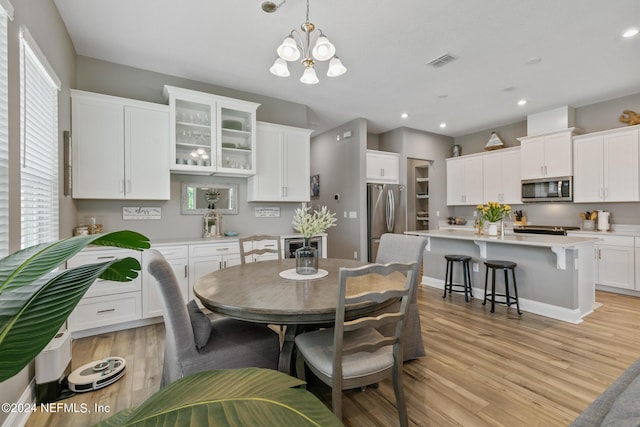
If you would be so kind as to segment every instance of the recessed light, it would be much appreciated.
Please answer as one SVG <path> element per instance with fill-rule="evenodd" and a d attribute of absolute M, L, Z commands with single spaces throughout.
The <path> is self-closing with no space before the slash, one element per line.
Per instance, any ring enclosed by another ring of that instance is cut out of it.
<path fill-rule="evenodd" d="M 519 106 L 523 106 L 527 104 L 527 100 L 526 99 L 522 99 L 517 102 L 518 107 Z"/>
<path fill-rule="evenodd" d="M 401 116 L 402 119 L 407 119 L 409 115 L 407 114 L 409 113 L 402 113 Z"/>
<path fill-rule="evenodd" d="M 503 89 L 504 92 L 510 92 L 515 90 L 517 88 L 513 86 L 510 86 Z"/>
<path fill-rule="evenodd" d="M 448 97 L 448 94 L 441 94 L 437 96 L 438 98 L 443 99 Z"/>
<path fill-rule="evenodd" d="M 442 128 L 446 128 L 447 124 L 443 122 L 441 123 L 440 123 L 439 127 Z"/>
<path fill-rule="evenodd" d="M 526 64 L 528 65 L 532 65 L 540 63 L 542 59 L 541 57 L 533 57 L 526 60 Z"/>
<path fill-rule="evenodd" d="M 630 38 L 638 34 L 639 30 L 636 28 L 632 28 L 627 30 L 622 34 L 622 37 L 626 38 Z"/>

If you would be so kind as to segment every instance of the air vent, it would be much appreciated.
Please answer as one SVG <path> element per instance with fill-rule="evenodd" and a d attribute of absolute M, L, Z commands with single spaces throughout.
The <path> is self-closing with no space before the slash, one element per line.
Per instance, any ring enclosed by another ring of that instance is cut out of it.
<path fill-rule="evenodd" d="M 429 65 L 435 68 L 439 68 L 443 66 L 448 64 L 456 59 L 457 59 L 457 57 L 448 53 L 446 53 L 426 63 Z"/>

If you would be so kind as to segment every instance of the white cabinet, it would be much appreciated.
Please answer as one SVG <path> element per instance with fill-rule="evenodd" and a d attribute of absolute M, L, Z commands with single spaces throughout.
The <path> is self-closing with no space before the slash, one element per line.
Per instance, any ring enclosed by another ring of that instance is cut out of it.
<path fill-rule="evenodd" d="M 72 190 L 74 198 L 87 199 L 113 199 L 168 200 L 170 196 L 169 151 L 169 114 L 167 106 L 72 90 Z"/>
<path fill-rule="evenodd" d="M 259 104 L 166 85 L 163 92 L 165 97 L 169 102 L 170 111 L 171 171 L 189 174 L 215 174 L 223 176 L 250 176 L 256 172 L 256 111 Z"/>
<path fill-rule="evenodd" d="M 574 202 L 599 202 L 603 201 L 612 202 L 640 201 L 639 144 L 639 125 L 632 128 L 624 128 L 585 135 L 574 138 Z"/>
<path fill-rule="evenodd" d="M 261 122 L 257 122 L 257 140 L 260 148 L 257 158 L 257 169 L 256 174 L 248 178 L 248 201 L 310 201 L 310 140 L 311 130 Z"/>
<path fill-rule="evenodd" d="M 397 153 L 387 152 L 372 150 L 367 150 L 366 155 L 366 177 L 367 183 L 381 183 L 400 184 L 400 155 Z"/>
<path fill-rule="evenodd" d="M 634 246 L 634 237 L 626 236 L 604 236 L 602 241 L 595 243 L 596 259 L 596 284 L 613 287 L 633 290 L 635 287 L 635 278 L 634 267 L 635 263 Z"/>
<path fill-rule="evenodd" d="M 141 275 L 129 282 L 117 282 L 97 279 L 84 296 L 68 318 L 68 327 L 73 332 L 96 328 L 141 319 Z M 119 249 L 84 250 L 67 261 L 67 267 L 71 268 L 83 265 L 101 262 L 119 258 L 130 257 L 141 260 L 140 252 L 131 250 Z"/>
<path fill-rule="evenodd" d="M 519 147 L 505 149 L 498 150 L 483 155 L 483 197 L 484 203 L 491 201 L 509 204 L 521 204 L 521 172 L 520 168 L 521 160 Z"/>
<path fill-rule="evenodd" d="M 640 291 L 640 237 L 636 237 L 634 238 L 635 242 L 635 246 L 634 250 L 635 254 L 635 285 L 634 289 L 637 291 Z"/>
<path fill-rule="evenodd" d="M 465 156 L 446 159 L 447 193 L 447 205 L 475 205 L 483 203 L 483 158 L 480 154 L 479 155 Z"/>
<path fill-rule="evenodd" d="M 549 177 L 557 177 L 572 176 L 573 172 L 572 161 L 573 157 L 572 146 L 572 136 L 579 131 L 575 128 L 569 128 L 569 129 L 557 132 L 542 135 L 519 138 L 521 145 L 521 179 L 535 179 Z"/>
<path fill-rule="evenodd" d="M 183 298 L 186 304 L 189 297 L 188 254 L 189 250 L 187 245 L 167 245 L 165 246 L 153 246 L 153 249 L 158 250 L 165 258 L 173 270 L 182 291 Z M 157 281 L 152 275 L 148 273 L 148 260 L 146 256 L 146 251 L 142 253 L 142 317 L 147 318 L 163 316 L 163 306 L 160 293 L 158 289 L 159 285 Z"/>
<path fill-rule="evenodd" d="M 237 240 L 231 241 L 210 243 L 194 245 L 189 245 L 189 273 L 188 271 L 189 281 L 188 300 L 194 299 L 199 302 L 193 291 L 193 287 L 197 279 L 208 273 L 232 266 L 240 264 L 239 245 Z"/>

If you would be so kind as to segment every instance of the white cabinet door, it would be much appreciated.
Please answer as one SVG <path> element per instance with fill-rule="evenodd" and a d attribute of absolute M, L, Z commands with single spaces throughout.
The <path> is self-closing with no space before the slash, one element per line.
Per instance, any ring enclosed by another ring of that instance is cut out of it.
<path fill-rule="evenodd" d="M 502 199 L 503 180 L 502 175 L 502 156 L 498 153 L 483 155 L 483 195 L 484 203 L 491 201 L 501 201 Z"/>
<path fill-rule="evenodd" d="M 635 255 L 635 288 L 633 288 L 637 291 L 640 291 L 640 237 L 636 237 L 634 238 L 635 242 L 635 251 L 634 249 Z"/>
<path fill-rule="evenodd" d="M 633 246 L 612 246 L 599 243 L 595 245 L 597 258 L 597 278 L 596 283 L 602 285 L 631 290 L 635 288 L 634 266 L 635 260 Z M 633 237 L 627 238 L 633 241 Z"/>
<path fill-rule="evenodd" d="M 535 179 L 544 176 L 544 164 L 545 160 L 544 151 L 544 137 L 534 137 L 521 140 L 521 179 Z"/>
<path fill-rule="evenodd" d="M 367 150 L 366 157 L 366 175 L 368 183 L 383 183 L 400 184 L 400 156 L 396 153 L 376 151 L 377 150 Z"/>
<path fill-rule="evenodd" d="M 521 157 L 519 148 L 512 151 L 502 153 L 502 203 L 513 204 L 521 204 Z"/>
<path fill-rule="evenodd" d="M 604 136 L 604 200 L 613 202 L 632 201 L 639 201 L 640 197 L 639 186 L 640 182 L 638 150 L 638 129 L 627 132 L 621 132 Z"/>
<path fill-rule="evenodd" d="M 603 136 L 585 136 L 575 140 L 574 153 L 574 178 L 573 182 L 574 190 L 574 202 L 589 202 L 602 201 L 604 196 L 604 189 L 603 185 L 604 179 L 603 144 Z"/>
<path fill-rule="evenodd" d="M 74 96 L 72 102 L 72 190 L 74 198 L 113 199 L 124 199 L 124 133 L 123 108 L 121 104 L 104 102 L 90 97 Z"/>
<path fill-rule="evenodd" d="M 474 156 L 472 157 L 461 157 L 453 159 L 447 159 L 447 205 L 475 205 L 483 203 L 483 156 Z"/>
<path fill-rule="evenodd" d="M 125 199 L 137 199 L 170 200 L 169 140 L 169 116 L 168 112 L 150 110 L 134 107 L 125 107 L 124 111 L 125 115 Z"/>
<path fill-rule="evenodd" d="M 556 177 L 573 176 L 572 160 L 573 156 L 572 147 L 572 135 L 571 131 L 566 131 L 544 136 L 544 152 L 545 156 L 544 171 L 546 177 Z"/>
<path fill-rule="evenodd" d="M 257 167 L 256 174 L 248 178 L 248 201 L 310 201 L 310 135 L 312 131 L 304 129 L 261 122 L 257 122 Z"/>

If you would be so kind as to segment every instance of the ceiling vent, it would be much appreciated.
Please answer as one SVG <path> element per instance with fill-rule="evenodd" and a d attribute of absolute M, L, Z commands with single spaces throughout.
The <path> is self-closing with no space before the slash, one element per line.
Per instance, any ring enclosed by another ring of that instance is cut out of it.
<path fill-rule="evenodd" d="M 457 59 L 457 57 L 448 53 L 446 53 L 426 63 L 429 65 L 435 68 L 439 68 L 448 64 L 453 61 Z"/>

